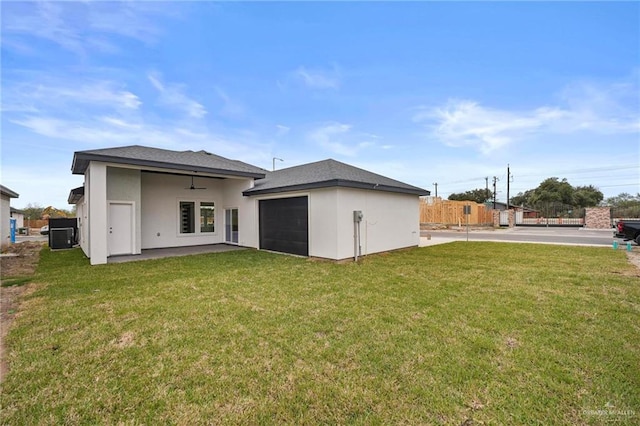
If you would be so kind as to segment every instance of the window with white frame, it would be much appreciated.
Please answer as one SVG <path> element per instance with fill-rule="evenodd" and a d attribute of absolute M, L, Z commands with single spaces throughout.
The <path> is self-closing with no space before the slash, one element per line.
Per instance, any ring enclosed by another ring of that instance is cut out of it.
<path fill-rule="evenodd" d="M 200 202 L 200 233 L 210 233 L 215 231 L 215 207 L 213 202 Z"/>
<path fill-rule="evenodd" d="M 179 209 L 180 221 L 179 228 L 180 234 L 215 233 L 215 206 L 214 202 L 179 201 Z M 196 229 L 196 213 L 198 210 L 200 214 L 199 217 L 200 226 Z"/>

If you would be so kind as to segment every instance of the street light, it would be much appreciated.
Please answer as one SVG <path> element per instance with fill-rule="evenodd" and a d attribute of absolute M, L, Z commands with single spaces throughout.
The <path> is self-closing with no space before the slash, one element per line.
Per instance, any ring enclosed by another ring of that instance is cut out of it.
<path fill-rule="evenodd" d="M 275 161 L 278 160 L 283 162 L 284 160 L 280 158 L 274 157 L 273 156 L 273 160 L 272 163 L 273 161 L 272 171 L 275 171 Z"/>

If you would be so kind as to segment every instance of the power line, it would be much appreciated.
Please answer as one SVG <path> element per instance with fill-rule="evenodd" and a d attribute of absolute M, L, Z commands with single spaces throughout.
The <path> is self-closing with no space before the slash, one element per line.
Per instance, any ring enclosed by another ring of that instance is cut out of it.
<path fill-rule="evenodd" d="M 443 184 L 451 185 L 455 184 L 472 182 L 480 180 L 485 179 L 485 177 L 476 177 L 474 178 L 470 178 L 465 180 L 453 181 L 447 181 L 441 184 Z"/>
<path fill-rule="evenodd" d="M 598 185 L 598 187 L 612 187 L 629 186 L 635 186 L 639 188 L 637 189 L 640 189 L 640 185 L 636 182 L 634 183 L 621 184 L 607 185 Z"/>
<path fill-rule="evenodd" d="M 546 172 L 543 174 L 539 173 L 518 175 L 521 177 L 534 177 L 538 176 L 559 175 L 575 174 L 605 171 L 625 170 L 632 169 L 638 169 L 638 164 L 634 165 L 607 166 L 591 168 L 569 170 L 560 172 Z"/>

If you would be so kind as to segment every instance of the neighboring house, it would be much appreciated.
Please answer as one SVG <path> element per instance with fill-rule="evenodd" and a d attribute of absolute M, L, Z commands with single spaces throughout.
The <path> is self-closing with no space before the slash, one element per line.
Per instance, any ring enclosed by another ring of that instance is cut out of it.
<path fill-rule="evenodd" d="M 23 228 L 24 226 L 24 212 L 20 210 L 10 207 L 10 217 L 16 219 L 16 228 Z"/>
<path fill-rule="evenodd" d="M 527 207 L 515 205 L 510 203 L 509 208 L 518 211 L 523 211 L 523 218 L 538 218 L 539 211 Z M 507 210 L 507 204 L 503 202 L 495 202 L 495 209 L 501 211 Z M 489 201 L 484 204 L 490 207 L 488 208 L 493 208 L 494 203 L 491 201 Z"/>
<path fill-rule="evenodd" d="M 428 191 L 333 160 L 327 160 L 272 172 L 238 161 L 232 160 L 202 151 L 174 151 L 138 146 L 123 147 L 74 152 L 72 173 L 85 175 L 84 186 L 71 190 L 68 203 L 76 204 L 81 247 L 93 264 L 106 263 L 109 256 L 140 253 L 144 249 L 224 243 L 295 254 L 339 260 L 355 256 L 358 245 L 361 255 L 419 245 L 419 195 L 429 195 Z M 354 211 L 362 211 L 363 217 L 359 225 L 354 223 Z"/>
<path fill-rule="evenodd" d="M 5 245 L 10 243 L 10 220 L 11 216 L 10 209 L 10 198 L 18 198 L 19 194 L 4 186 L 0 184 L 0 245 Z"/>

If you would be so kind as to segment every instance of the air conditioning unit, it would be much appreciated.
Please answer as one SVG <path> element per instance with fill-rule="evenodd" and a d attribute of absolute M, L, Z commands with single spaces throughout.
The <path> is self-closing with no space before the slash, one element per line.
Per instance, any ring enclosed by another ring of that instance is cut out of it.
<path fill-rule="evenodd" d="M 49 230 L 49 244 L 51 249 L 65 249 L 73 247 L 74 239 L 74 228 L 55 228 Z"/>

